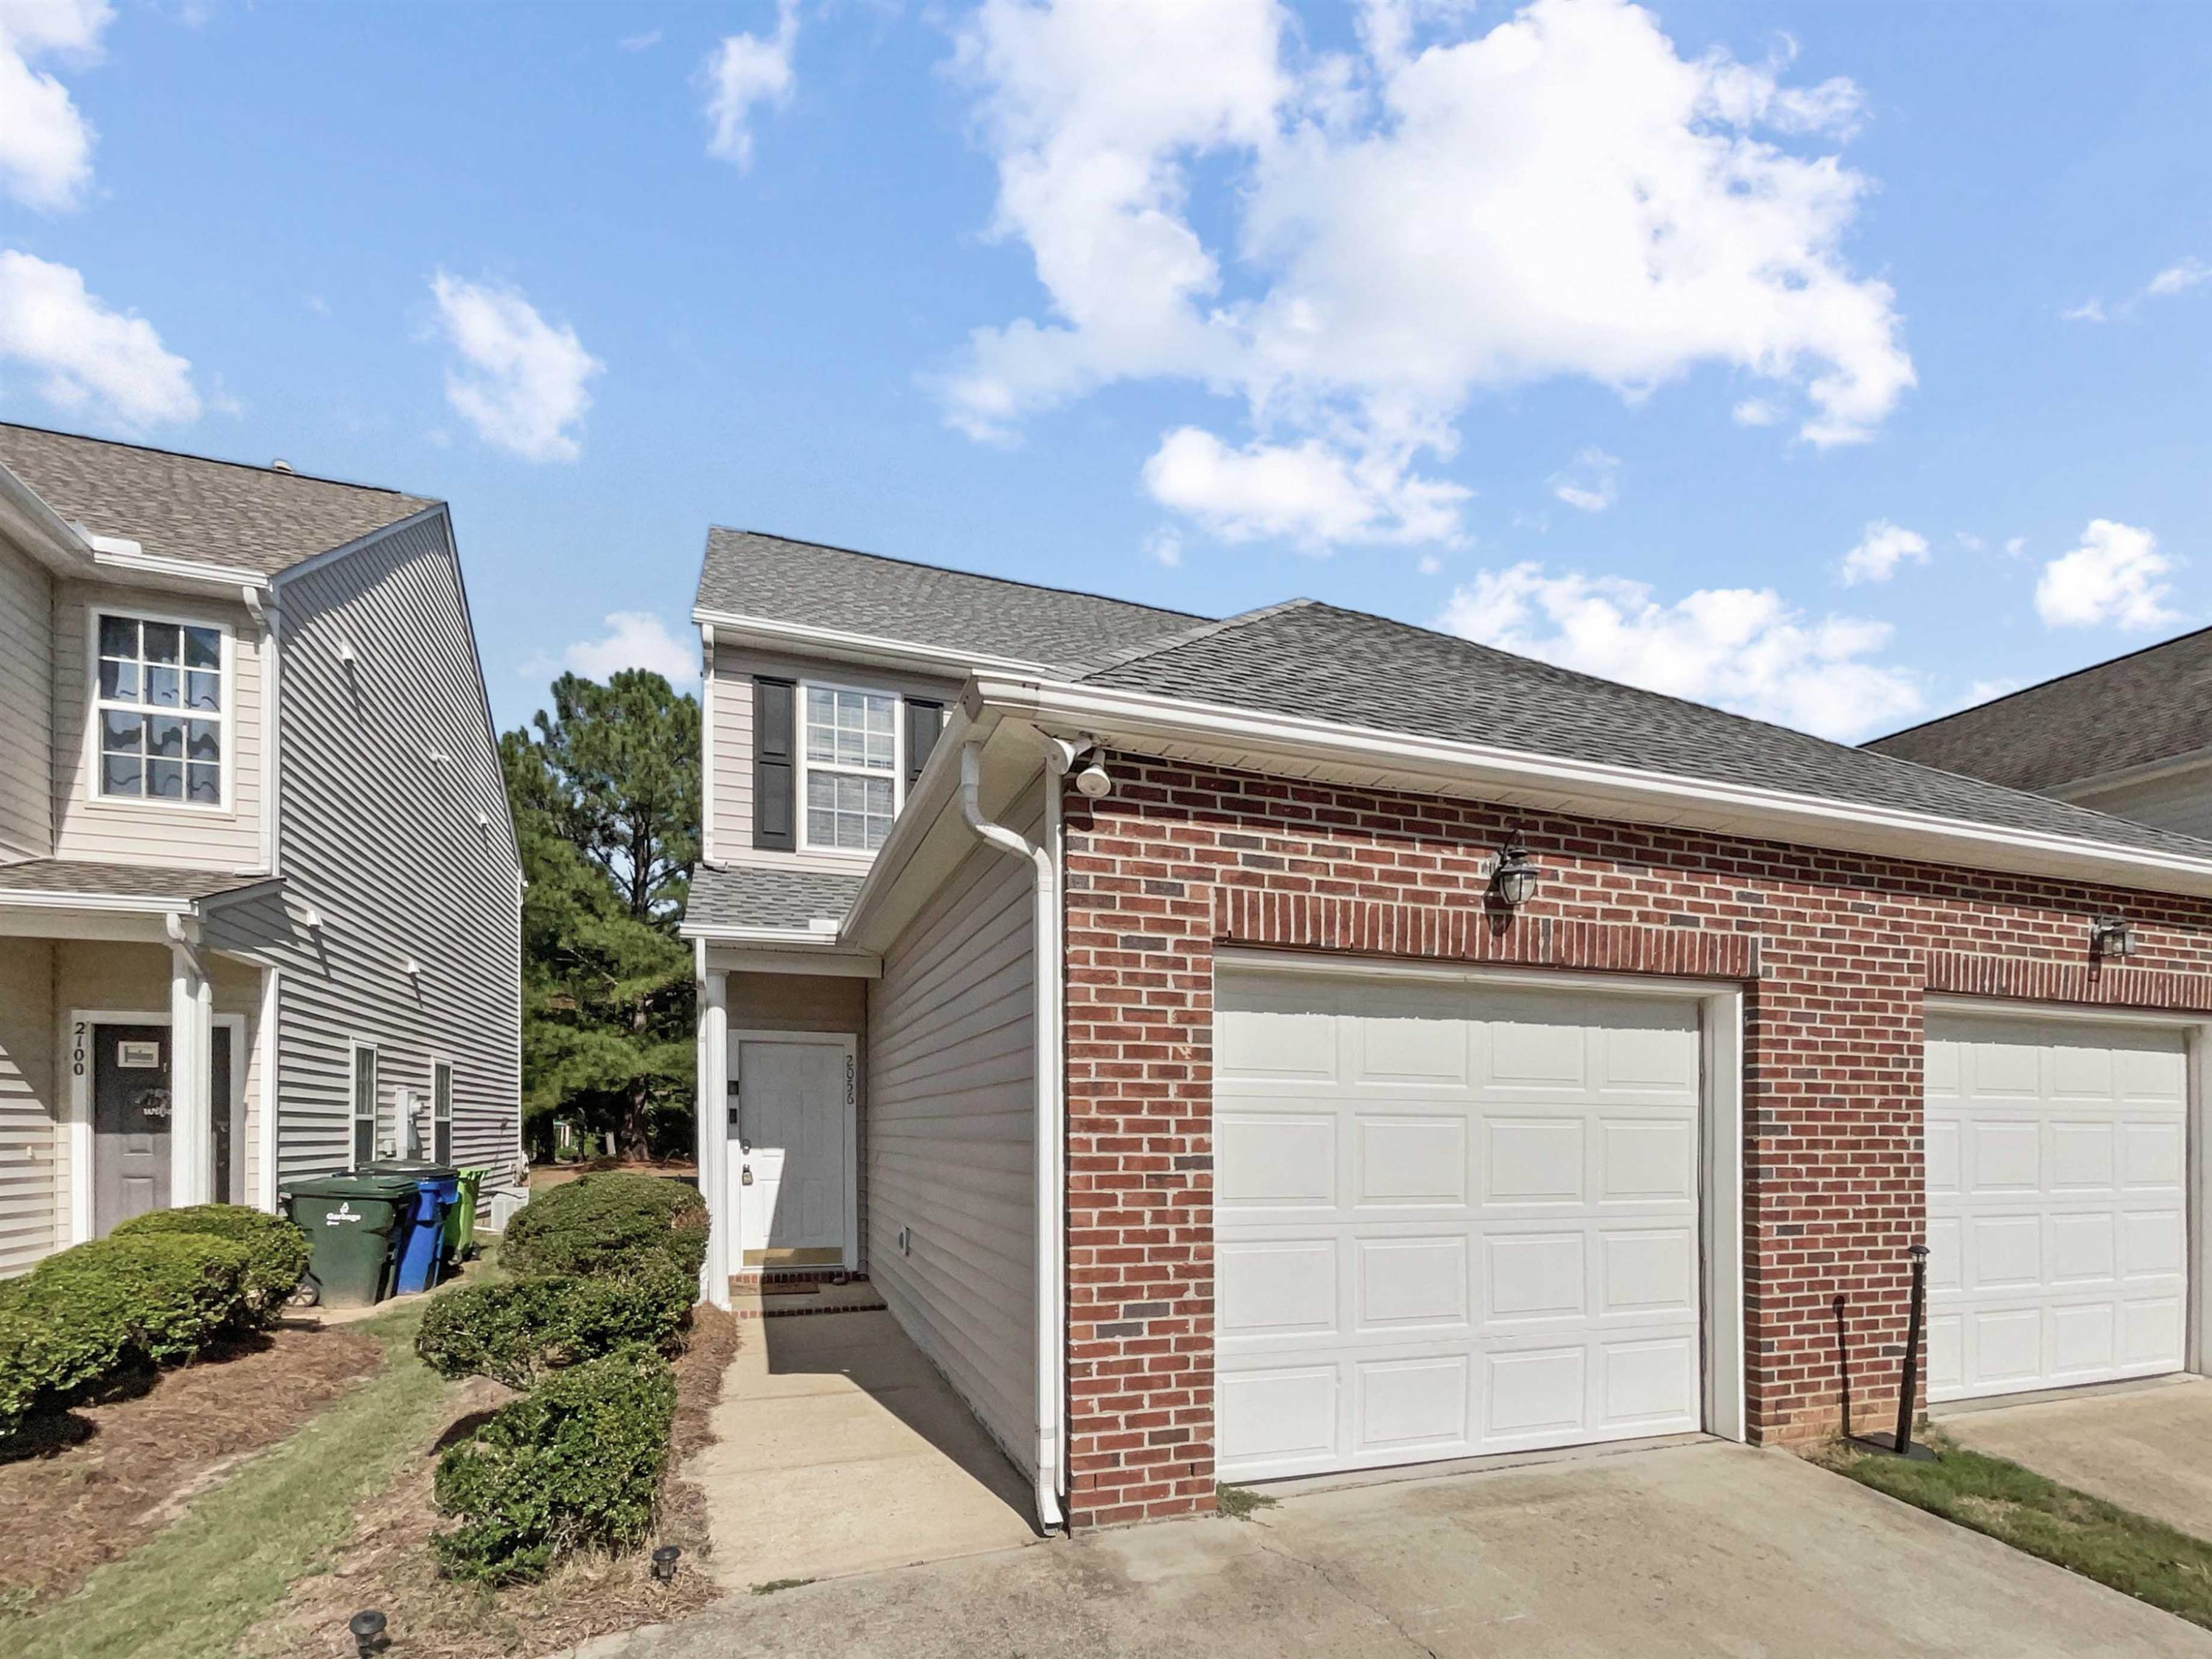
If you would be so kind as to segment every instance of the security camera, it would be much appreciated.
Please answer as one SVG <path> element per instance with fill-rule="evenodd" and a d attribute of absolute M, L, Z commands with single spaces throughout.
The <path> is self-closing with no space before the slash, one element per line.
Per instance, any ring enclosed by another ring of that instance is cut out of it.
<path fill-rule="evenodd" d="M 1077 773 L 1074 781 L 1078 792 L 1086 798 L 1095 799 L 1106 796 L 1113 789 L 1111 776 L 1095 758 Z"/>

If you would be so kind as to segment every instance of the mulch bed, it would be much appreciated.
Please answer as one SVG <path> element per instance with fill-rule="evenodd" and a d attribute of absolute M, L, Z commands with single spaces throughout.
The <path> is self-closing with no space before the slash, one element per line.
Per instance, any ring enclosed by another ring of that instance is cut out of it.
<path fill-rule="evenodd" d="M 366 1334 L 301 1322 L 220 1344 L 180 1368 L 136 1376 L 73 1410 L 35 1419 L 0 1449 L 0 1611 L 15 1613 L 69 1595 L 98 1566 L 122 1556 L 180 1514 L 188 1502 L 252 1455 L 280 1442 L 382 1363 L 381 1345 Z"/>
<path fill-rule="evenodd" d="M 623 1172 L 696 1182 L 696 1164 L 684 1160 L 661 1162 L 600 1158 L 567 1164 L 532 1166 L 528 1176 L 530 1190 L 534 1194 L 574 1180 L 586 1175 L 609 1172 Z"/>
<path fill-rule="evenodd" d="M 726 1313 L 697 1309 L 686 1348 L 675 1364 L 678 1395 L 672 1443 L 653 1542 L 674 1542 L 684 1551 L 675 1582 L 665 1587 L 652 1580 L 647 1548 L 620 1558 L 589 1553 L 564 1561 L 541 1583 L 491 1591 L 447 1581 L 439 1575 L 426 1540 L 446 1523 L 434 1506 L 432 1487 L 438 1453 L 513 1394 L 481 1378 L 456 1389 L 441 1431 L 392 1486 L 359 1507 L 353 1539 L 329 1571 L 296 1583 L 284 1602 L 240 1645 L 256 1659 L 352 1659 L 355 1649 L 345 1626 L 353 1612 L 372 1607 L 386 1613 L 394 1650 L 413 1659 L 500 1659 L 558 1651 L 597 1637 L 678 1617 L 706 1606 L 721 1595 L 701 1563 L 709 1548 L 704 1494 L 678 1471 L 712 1439 L 710 1417 L 738 1340 L 739 1323 Z"/>

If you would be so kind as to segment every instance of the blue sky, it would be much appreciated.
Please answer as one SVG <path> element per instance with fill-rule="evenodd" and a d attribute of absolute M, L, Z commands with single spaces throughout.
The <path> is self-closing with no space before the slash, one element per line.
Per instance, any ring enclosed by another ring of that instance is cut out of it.
<path fill-rule="evenodd" d="M 0 416 L 398 486 L 453 501 L 496 714 L 526 718 L 556 665 L 680 661 L 704 527 L 728 523 L 1220 614 L 1306 592 L 1853 738 L 2211 622 L 2212 7 L 1536 4 L 1336 7 L 942 6 L 107 5 L 82 1 L 0 15 Z"/>

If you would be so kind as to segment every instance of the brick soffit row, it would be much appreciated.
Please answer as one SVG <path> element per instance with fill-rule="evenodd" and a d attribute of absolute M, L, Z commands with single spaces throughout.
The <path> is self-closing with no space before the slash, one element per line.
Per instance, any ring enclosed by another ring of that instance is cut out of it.
<path fill-rule="evenodd" d="M 1213 934 L 1224 945 L 1437 961 L 1725 981 L 1754 981 L 1761 977 L 1761 940 L 1756 933 L 1514 915 L 1498 911 L 1217 886 Z M 1921 953 L 1923 988 L 1931 993 L 2212 1014 L 2212 975 L 2098 963 L 1930 951 Z"/>

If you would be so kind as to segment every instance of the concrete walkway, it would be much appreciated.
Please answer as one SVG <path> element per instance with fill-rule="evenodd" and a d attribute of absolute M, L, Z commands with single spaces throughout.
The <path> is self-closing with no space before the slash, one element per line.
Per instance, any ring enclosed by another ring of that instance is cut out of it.
<path fill-rule="evenodd" d="M 2114 1592 L 1783 1454 L 1709 1443 L 1577 1462 L 1299 1496 L 1242 1523 L 1220 1519 L 1131 1528 L 1023 1550 L 728 1601 L 679 1623 L 592 1644 L 593 1659 L 720 1659 L 896 1655 L 903 1659 L 1094 1659 L 1098 1656 L 1272 1659 L 1295 1653 L 1345 1659 L 1583 1659 L 1586 1656 L 1867 1659 L 2126 1659 L 2212 1654 L 2212 1635 Z"/>
<path fill-rule="evenodd" d="M 843 1312 L 747 1320 L 714 1418 L 717 1441 L 684 1468 L 705 1492 L 714 1552 L 707 1565 L 724 1588 L 740 1592 L 775 1581 L 830 1578 L 1036 1542 L 1026 1483 L 977 1425 L 966 1406 L 914 1346 L 888 1312 Z"/>
<path fill-rule="evenodd" d="M 1963 1406 L 1938 1408 L 1934 1419 L 1945 1434 L 1965 1448 L 2013 1461 L 2056 1481 L 2212 1540 L 2212 1382 L 2188 1376 L 2088 1394 L 2074 1393 L 1994 1407 Z"/>

